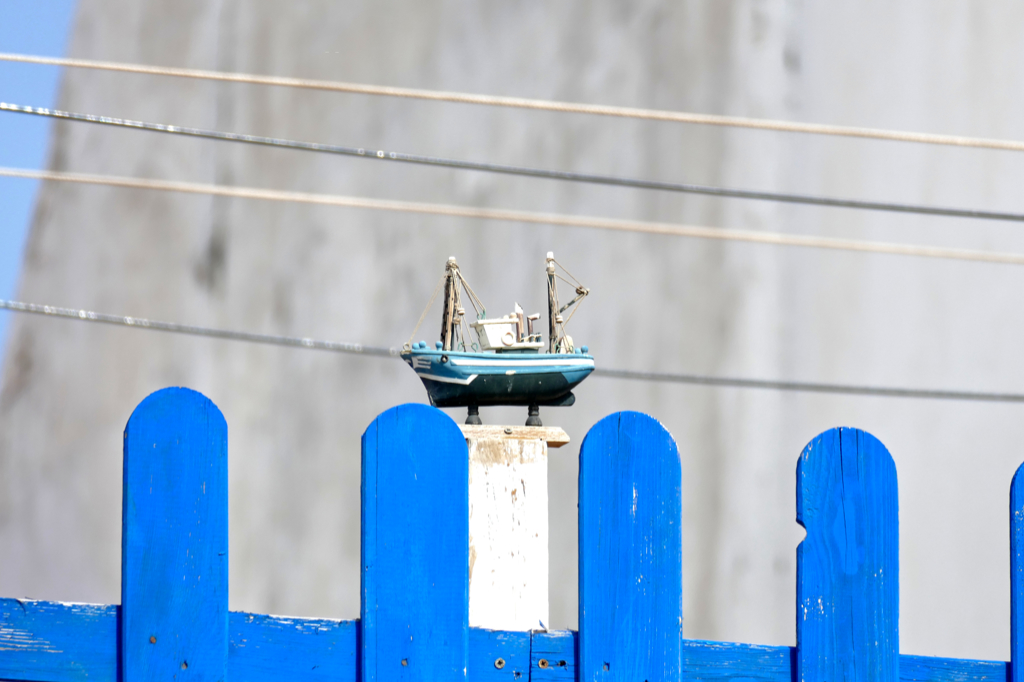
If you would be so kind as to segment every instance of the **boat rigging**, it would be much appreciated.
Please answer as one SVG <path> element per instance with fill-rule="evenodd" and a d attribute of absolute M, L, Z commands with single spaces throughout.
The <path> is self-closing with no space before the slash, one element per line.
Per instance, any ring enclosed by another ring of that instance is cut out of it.
<path fill-rule="evenodd" d="M 482 302 L 462 274 L 455 257 L 449 258 L 443 275 L 409 340 L 403 347 L 401 356 L 416 372 L 426 388 L 431 404 L 440 407 L 468 407 L 467 424 L 480 424 L 479 407 L 483 405 L 528 405 L 527 426 L 540 426 L 539 406 L 570 406 L 576 401 L 572 390 L 594 370 L 594 360 L 586 346 L 577 347 L 565 329 L 589 290 L 548 252 L 546 260 L 548 311 L 548 340 L 534 328 L 540 314 L 527 315 L 517 302 L 512 313 L 498 318 L 489 318 Z M 425 341 L 411 342 L 443 286 L 444 293 L 440 338 L 431 350 Z M 558 296 L 558 279 L 573 287 L 573 298 L 563 305 Z M 469 323 L 463 301 L 468 301 L 477 319 Z"/>

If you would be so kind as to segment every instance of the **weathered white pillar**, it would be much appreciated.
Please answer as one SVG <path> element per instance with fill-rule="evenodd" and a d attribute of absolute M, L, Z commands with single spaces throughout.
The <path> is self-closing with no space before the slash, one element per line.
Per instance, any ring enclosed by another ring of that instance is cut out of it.
<path fill-rule="evenodd" d="M 470 544 L 469 625 L 482 628 L 524 631 L 547 628 L 548 620 L 548 515 L 547 454 L 549 446 L 557 448 L 569 442 L 567 434 L 560 428 L 511 426 L 462 425 L 469 451 L 469 504 Z"/>

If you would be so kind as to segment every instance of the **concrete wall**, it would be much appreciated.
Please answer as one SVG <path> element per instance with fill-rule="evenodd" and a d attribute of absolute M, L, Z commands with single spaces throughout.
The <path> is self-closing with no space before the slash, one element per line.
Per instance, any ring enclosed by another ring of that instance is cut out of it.
<path fill-rule="evenodd" d="M 1020 268 L 816 251 L 52 184 L 41 192 L 20 287 L 24 300 L 222 327 L 389 345 L 404 342 L 450 254 L 491 309 L 543 309 L 543 253 L 550 249 L 593 290 L 571 330 L 608 367 L 908 386 L 1015 391 L 1024 383 Z M 70 52 L 76 57 L 1024 139 L 1024 43 L 1018 39 L 1024 8 L 1017 3 L 737 1 L 508 3 L 146 0 L 82 0 Z M 150 391 L 177 383 L 205 392 L 222 408 L 230 425 L 232 609 L 349 618 L 358 614 L 359 435 L 377 413 L 396 403 L 426 400 L 416 377 L 401 363 L 21 317 L 11 327 L 0 405 L 0 595 L 116 603 L 119 592 L 120 433 L 132 409 Z M 1016 438 L 1018 406 L 813 395 L 636 383 L 594 377 L 579 388 L 577 406 L 543 413 L 576 440 L 551 456 L 552 626 L 575 625 L 576 454 L 587 428 L 612 410 L 639 409 L 659 417 L 677 438 L 684 462 L 686 634 L 691 637 L 793 644 L 795 575 L 794 466 L 802 445 L 826 427 L 851 424 L 870 430 L 891 448 L 901 477 L 903 652 L 991 658 L 1008 657 L 1007 496 L 1010 477 L 1024 456 Z M 473 107 L 69 70 L 59 106 L 78 111 L 303 139 L 591 172 L 835 195 L 1019 210 L 1024 156 L 1010 154 Z M 1024 235 L 1013 225 L 717 200 L 417 168 L 58 123 L 50 165 L 54 169 L 692 223 L 741 228 L 1023 251 Z M 484 409 L 484 421 L 520 423 L 525 410 Z M 433 314 L 420 338 L 435 336 Z"/>

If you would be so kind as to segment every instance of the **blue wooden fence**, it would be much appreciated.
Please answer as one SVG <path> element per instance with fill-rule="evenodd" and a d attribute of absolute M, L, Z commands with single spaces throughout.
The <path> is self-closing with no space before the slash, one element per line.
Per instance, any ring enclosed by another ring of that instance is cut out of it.
<path fill-rule="evenodd" d="M 249 681 L 276 680 L 402 681 L 581 680 L 588 682 L 661 682 L 698 680 L 837 682 L 843 680 L 982 680 L 1024 682 L 1024 599 L 1024 478 L 1019 469 L 1011 484 L 1011 663 L 909 656 L 898 654 L 898 506 L 895 464 L 885 447 L 868 433 L 836 428 L 817 436 L 800 455 L 797 471 L 797 518 L 808 534 L 797 550 L 797 648 L 687 640 L 683 638 L 682 591 L 681 467 L 675 443 L 658 421 L 632 411 L 611 415 L 592 428 L 581 446 L 579 498 L 579 631 L 500 632 L 468 628 L 468 456 L 461 430 L 441 411 L 422 405 L 403 405 L 381 414 L 366 431 L 362 443 L 361 619 L 354 621 L 285 618 L 228 611 L 227 426 L 219 410 L 204 395 L 175 387 L 152 394 L 137 407 L 125 429 L 122 549 L 122 604 L 106 606 L 0 599 L 0 680 L 137 682 L 143 680 Z"/>

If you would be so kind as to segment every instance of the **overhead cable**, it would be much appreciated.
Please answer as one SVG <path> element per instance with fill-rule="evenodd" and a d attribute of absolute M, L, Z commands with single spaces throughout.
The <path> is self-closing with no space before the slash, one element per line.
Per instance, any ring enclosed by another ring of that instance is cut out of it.
<path fill-rule="evenodd" d="M 145 318 L 113 315 L 84 310 L 43 305 L 0 299 L 0 309 L 121 326 L 197 336 L 327 351 L 379 356 L 396 356 L 400 353 L 398 349 L 347 343 L 218 329 L 158 321 Z"/>
<path fill-rule="evenodd" d="M 592 373 L 598 377 L 617 379 L 723 387 L 906 398 L 1015 403 L 1024 402 L 1024 394 L 946 390 L 916 389 L 756 379 L 598 368 Z M 288 347 L 384 357 L 398 357 L 401 349 L 347 343 L 210 328 L 159 321 L 144 318 L 112 315 L 81 309 L 66 308 L 0 299 L 0 309 L 59 318 L 235 341 L 241 341 Z"/>
<path fill-rule="evenodd" d="M 572 215 L 381 199 L 183 182 L 52 171 L 42 171 L 0 167 L 0 176 L 129 188 L 156 190 L 239 198 L 323 205 L 352 208 L 568 227 L 600 229 L 615 231 L 798 247 L 1019 265 L 1024 264 L 1024 253 L 987 251 L 790 234 Z"/>
<path fill-rule="evenodd" d="M 1019 141 L 889 130 L 861 127 L 797 122 L 627 107 L 564 102 L 524 98 L 318 80 L 167 67 L 159 67 L 125 63 L 7 53 L 0 53 L 0 61 L 5 61 L 152 75 L 169 76 L 259 85 L 280 86 L 327 91 L 539 110 L 672 122 L 861 138 L 1014 151 L 1024 151 L 1024 142 Z"/>
<path fill-rule="evenodd" d="M 223 141 L 232 141 L 264 146 L 310 151 L 363 158 L 557 180 L 633 188 L 821 206 L 943 216 L 1024 222 L 1024 213 L 1003 212 L 833 198 L 789 193 L 780 193 L 638 179 L 552 170 L 492 163 L 485 163 L 367 148 L 334 145 L 203 129 L 26 106 L 0 102 L 0 110 L 54 118 Z"/>
<path fill-rule="evenodd" d="M 870 396 L 999 402 L 1024 402 L 1024 394 L 900 388 L 837 384 L 768 380 L 656 372 L 650 372 L 596 368 L 593 375 L 612 378 L 659 382 L 691 384 L 724 387 L 761 389 L 836 394 L 866 395 Z"/>

